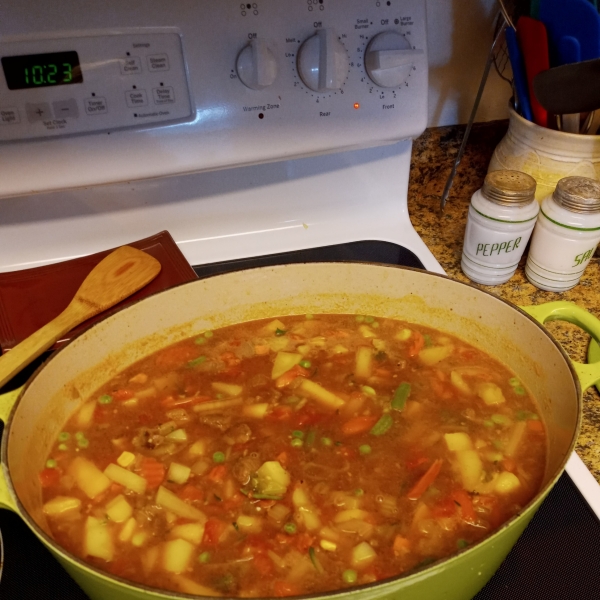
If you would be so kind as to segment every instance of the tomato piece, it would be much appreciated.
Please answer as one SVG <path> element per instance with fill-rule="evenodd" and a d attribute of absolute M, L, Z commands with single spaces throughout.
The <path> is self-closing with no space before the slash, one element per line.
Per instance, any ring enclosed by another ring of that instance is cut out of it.
<path fill-rule="evenodd" d="M 289 406 L 280 405 L 275 407 L 271 412 L 271 413 L 266 415 L 265 420 L 280 421 L 284 421 L 289 419 L 292 413 L 292 408 Z"/>
<path fill-rule="evenodd" d="M 178 497 L 183 500 L 192 502 L 195 501 L 202 501 L 204 498 L 204 494 L 203 490 L 193 485 L 188 484 L 178 493 Z"/>
<path fill-rule="evenodd" d="M 270 577 L 273 573 L 274 569 L 274 565 L 272 561 L 267 554 L 256 554 L 253 559 L 253 564 L 256 569 L 261 576 L 266 577 Z"/>
<path fill-rule="evenodd" d="M 202 543 L 207 546 L 215 546 L 219 543 L 220 539 L 224 532 L 227 526 L 225 522 L 215 518 L 209 518 L 206 523 Z"/>
<path fill-rule="evenodd" d="M 286 581 L 278 580 L 273 583 L 273 597 L 283 597 L 299 595 L 301 594 L 301 589 L 293 584 Z"/>
<path fill-rule="evenodd" d="M 39 474 L 39 479 L 42 487 L 45 488 L 56 486 L 60 482 L 61 473 L 58 469 L 54 468 L 44 468 Z"/>
<path fill-rule="evenodd" d="M 120 389 L 111 393 L 113 400 L 123 401 L 131 398 L 135 395 L 134 394 L 132 390 L 124 389 Z"/>
<path fill-rule="evenodd" d="M 292 420 L 293 427 L 300 428 L 317 424 L 324 420 L 325 414 L 318 412 L 313 406 L 307 405 L 294 414 Z"/>

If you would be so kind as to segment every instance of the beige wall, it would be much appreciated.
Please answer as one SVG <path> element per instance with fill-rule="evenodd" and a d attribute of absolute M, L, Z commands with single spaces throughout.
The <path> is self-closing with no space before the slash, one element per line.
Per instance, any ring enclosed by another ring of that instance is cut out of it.
<path fill-rule="evenodd" d="M 498 9 L 497 0 L 426 0 L 428 15 L 428 43 L 430 74 L 429 97 L 429 126 L 436 126 L 467 122 L 472 108 L 493 38 L 493 22 Z M 511 87 L 499 77 L 492 66 L 483 97 L 475 120 L 479 122 L 506 118 L 508 101 L 511 95 Z M 506 70 L 510 77 L 510 66 Z"/>

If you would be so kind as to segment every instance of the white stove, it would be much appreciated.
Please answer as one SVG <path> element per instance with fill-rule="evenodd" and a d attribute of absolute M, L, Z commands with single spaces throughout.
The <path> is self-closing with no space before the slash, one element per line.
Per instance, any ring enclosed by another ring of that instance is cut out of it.
<path fill-rule="evenodd" d="M 393 243 L 414 254 L 425 269 L 442 274 L 443 269 L 413 229 L 407 210 L 407 195 L 412 141 L 426 126 L 428 85 L 425 0 L 239 0 L 103 1 L 100 11 L 75 0 L 7 0 L 0 9 L 0 272 L 31 268 L 100 251 L 168 230 L 192 266 L 371 240 Z M 600 516 L 600 488 L 576 456 L 567 470 Z M 18 583 L 19 597 L 37 597 Z"/>

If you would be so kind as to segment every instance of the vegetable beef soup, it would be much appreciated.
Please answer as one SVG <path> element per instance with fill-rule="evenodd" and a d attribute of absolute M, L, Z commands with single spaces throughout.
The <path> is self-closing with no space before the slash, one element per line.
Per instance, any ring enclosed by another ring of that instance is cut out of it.
<path fill-rule="evenodd" d="M 306 315 L 245 323 L 206 332 L 166 348 L 127 368 L 86 401 L 64 426 L 40 475 L 45 511 L 55 540 L 69 551 L 105 571 L 150 586 L 201 595 L 282 597 L 350 587 L 402 574 L 463 549 L 481 539 L 523 508 L 539 492 L 546 459 L 546 431 L 531 395 L 507 368 L 485 353 L 445 333 L 399 321 L 360 315 Z"/>

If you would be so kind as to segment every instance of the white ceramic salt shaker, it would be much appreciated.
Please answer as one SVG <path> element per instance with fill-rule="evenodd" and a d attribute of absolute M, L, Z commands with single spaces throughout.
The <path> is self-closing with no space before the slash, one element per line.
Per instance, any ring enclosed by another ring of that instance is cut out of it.
<path fill-rule="evenodd" d="M 481 189 L 473 194 L 469 209 L 462 254 L 461 267 L 465 275 L 475 282 L 486 285 L 497 285 L 508 281 L 514 274 L 532 233 L 539 211 L 539 205 L 535 198 L 536 181 L 529 175 L 518 171 L 503 170 L 488 173 Z"/>
<path fill-rule="evenodd" d="M 577 285 L 600 240 L 600 182 L 590 178 L 576 176 L 560 179 L 554 192 L 542 201 L 540 214 L 533 234 L 525 270 L 528 280 L 537 287 L 544 290 L 558 292 L 570 289 Z"/>

